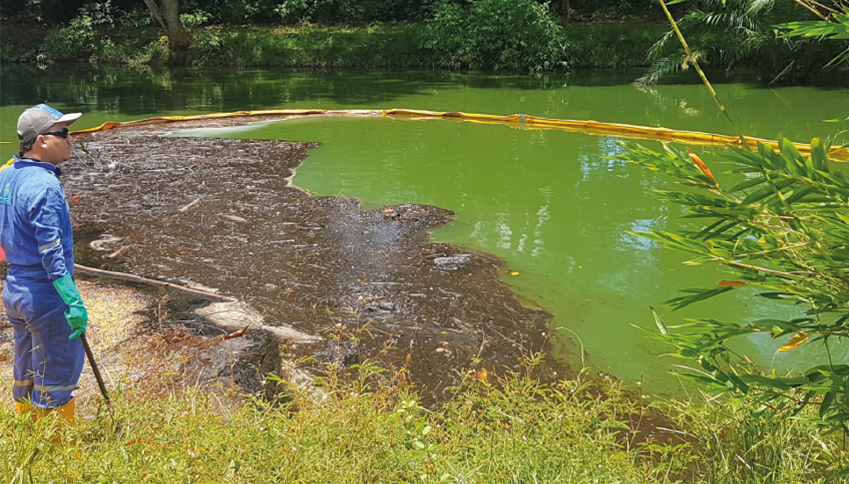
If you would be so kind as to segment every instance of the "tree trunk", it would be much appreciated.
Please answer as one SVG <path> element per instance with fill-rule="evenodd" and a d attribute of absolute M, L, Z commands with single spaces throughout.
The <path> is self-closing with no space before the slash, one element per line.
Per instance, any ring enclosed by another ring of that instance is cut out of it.
<path fill-rule="evenodd" d="M 179 7 L 179 0 L 144 0 L 144 2 L 150 10 L 165 32 L 168 37 L 170 50 L 175 51 L 183 51 L 187 50 L 194 40 L 185 28 L 180 20 Z"/>

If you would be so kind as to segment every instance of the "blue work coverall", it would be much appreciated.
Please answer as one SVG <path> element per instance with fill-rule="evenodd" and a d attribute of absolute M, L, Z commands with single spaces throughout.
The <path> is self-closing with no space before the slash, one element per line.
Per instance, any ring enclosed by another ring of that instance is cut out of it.
<path fill-rule="evenodd" d="M 65 313 L 68 307 L 51 282 L 69 273 L 73 276 L 74 261 L 73 250 L 73 237 L 69 209 L 63 188 L 57 177 L 62 173 L 55 165 L 31 159 L 14 157 L 14 164 L 0 171 L 0 242 L 9 266 L 3 296 L 6 312 L 13 327 L 15 340 L 14 385 L 13 393 L 16 401 L 31 403 L 35 407 L 47 409 L 59 407 L 70 401 L 72 391 L 77 387 L 84 361 L 84 352 L 80 339 L 68 339 L 73 331 L 66 320 Z"/>

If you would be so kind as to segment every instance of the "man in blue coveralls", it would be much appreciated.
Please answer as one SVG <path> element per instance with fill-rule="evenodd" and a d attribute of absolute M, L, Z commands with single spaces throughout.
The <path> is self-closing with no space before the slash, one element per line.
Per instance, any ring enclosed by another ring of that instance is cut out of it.
<path fill-rule="evenodd" d="M 0 170 L 0 246 L 9 265 L 3 295 L 6 312 L 14 331 L 15 348 L 13 393 L 18 413 L 30 412 L 40 415 L 56 411 L 64 420 L 74 423 L 74 410 L 72 392 L 77 386 L 84 360 L 84 351 L 79 337 L 86 329 L 87 313 L 73 279 L 74 264 L 73 239 L 69 208 L 62 185 L 58 179 L 61 172 L 57 165 L 70 159 L 72 140 L 67 127 L 80 117 L 80 113 L 64 114 L 44 104 L 40 104 L 25 111 L 18 120 L 17 132 L 21 142 L 20 153 L 14 157 L 13 164 Z"/>

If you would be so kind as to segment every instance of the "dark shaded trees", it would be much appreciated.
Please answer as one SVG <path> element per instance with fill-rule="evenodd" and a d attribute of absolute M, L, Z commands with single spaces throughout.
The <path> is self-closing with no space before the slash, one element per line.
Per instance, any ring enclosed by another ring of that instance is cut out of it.
<path fill-rule="evenodd" d="M 144 2 L 163 29 L 168 37 L 170 50 L 175 51 L 184 51 L 188 49 L 193 42 L 192 36 L 185 28 L 180 18 L 179 7 L 179 0 L 144 0 Z"/>

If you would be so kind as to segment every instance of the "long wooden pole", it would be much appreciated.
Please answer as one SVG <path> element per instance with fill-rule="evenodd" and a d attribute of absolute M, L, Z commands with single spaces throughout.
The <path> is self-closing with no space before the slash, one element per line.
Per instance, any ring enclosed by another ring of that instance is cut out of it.
<path fill-rule="evenodd" d="M 93 372 L 101 392 L 106 402 L 110 404 L 110 398 L 101 375 L 86 337 L 84 333 L 80 335 L 80 339 Z"/>

